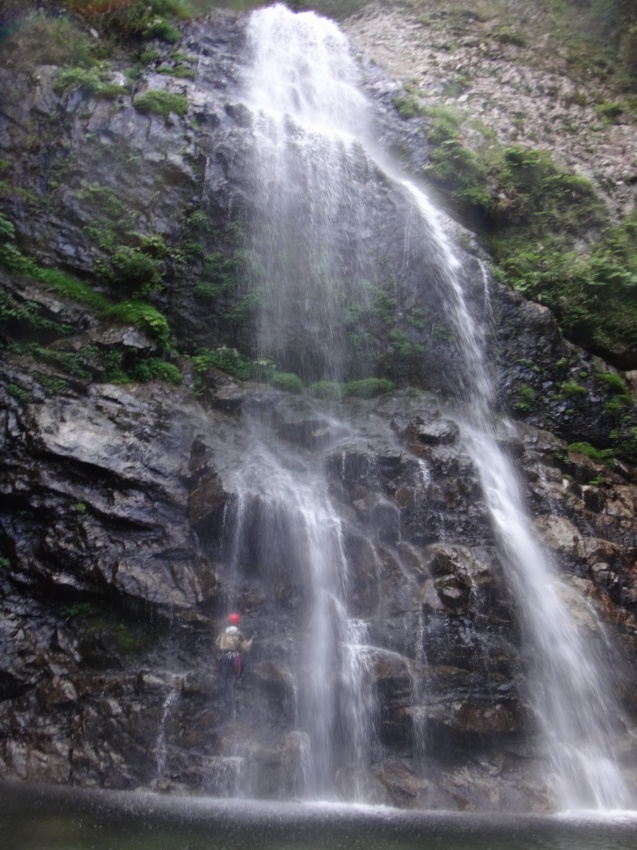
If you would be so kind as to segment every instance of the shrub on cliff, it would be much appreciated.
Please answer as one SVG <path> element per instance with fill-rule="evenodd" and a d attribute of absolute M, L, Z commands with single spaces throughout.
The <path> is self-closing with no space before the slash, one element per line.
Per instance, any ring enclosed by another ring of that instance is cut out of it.
<path fill-rule="evenodd" d="M 186 96 L 175 93 L 157 90 L 150 90 L 136 97 L 133 102 L 133 106 L 139 111 L 147 114 L 152 113 L 158 114 L 168 117 L 172 111 L 182 117 L 188 112 L 188 101 Z"/>

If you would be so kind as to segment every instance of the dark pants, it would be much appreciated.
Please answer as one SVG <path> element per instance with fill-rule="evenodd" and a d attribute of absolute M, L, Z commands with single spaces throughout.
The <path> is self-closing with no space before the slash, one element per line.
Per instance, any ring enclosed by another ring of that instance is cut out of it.
<path fill-rule="evenodd" d="M 242 671 L 241 662 L 241 656 L 239 652 L 228 652 L 226 651 L 221 653 L 220 662 L 220 673 L 223 695 L 227 702 L 229 695 L 229 689 L 231 685 L 234 686 L 240 677 Z"/>

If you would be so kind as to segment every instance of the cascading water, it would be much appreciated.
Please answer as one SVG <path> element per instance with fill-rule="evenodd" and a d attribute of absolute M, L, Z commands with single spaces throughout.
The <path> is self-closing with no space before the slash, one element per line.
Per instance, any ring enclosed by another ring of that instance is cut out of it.
<path fill-rule="evenodd" d="M 493 389 L 485 359 L 483 336 L 473 320 L 457 275 L 458 264 L 443 232 L 438 228 L 438 252 L 448 281 L 449 303 L 453 322 L 462 345 L 464 371 L 469 378 L 466 394 L 470 403 L 472 421 L 463 424 L 468 449 L 479 474 L 492 521 L 527 630 L 534 704 L 553 768 L 557 795 L 563 808 L 617 809 L 630 808 L 634 800 L 609 750 L 616 728 L 613 719 L 619 715 L 612 696 L 611 684 L 602 673 L 601 659 L 596 659 L 594 647 L 582 639 L 560 595 L 555 570 L 531 530 L 514 469 L 497 443 L 496 425 L 490 407 Z M 432 222 L 432 231 L 436 230 L 434 209 L 418 190 L 409 186 L 424 218 Z"/>
<path fill-rule="evenodd" d="M 324 475 L 311 459 L 297 456 L 292 464 L 287 456 L 288 449 L 263 422 L 255 420 L 247 423 L 251 431 L 252 452 L 233 473 L 230 480 L 233 490 L 240 494 L 241 508 L 236 517 L 237 538 L 246 546 L 250 540 L 258 540 L 258 551 L 245 556 L 256 559 L 259 573 L 276 592 L 277 574 L 283 567 L 298 576 L 299 592 L 309 600 L 300 667 L 306 672 L 297 694 L 296 716 L 299 730 L 307 735 L 310 750 L 304 755 L 304 786 L 300 790 L 311 796 L 326 796 L 332 792 L 337 769 L 344 764 L 355 770 L 356 777 L 349 791 L 352 799 L 362 799 L 364 784 L 361 780 L 373 737 L 373 702 L 366 660 L 366 625 L 359 620 L 349 617 L 345 604 L 347 585 L 347 560 L 342 545 L 341 520 L 330 500 Z M 240 544 L 232 556 L 239 562 L 245 558 Z"/>
<path fill-rule="evenodd" d="M 493 386 L 487 369 L 484 337 L 469 308 L 454 253 L 434 209 L 420 189 L 381 161 L 371 142 L 371 114 L 358 85 L 357 67 L 344 36 L 333 23 L 309 13 L 295 15 L 279 4 L 251 14 L 247 39 L 252 59 L 246 77 L 246 103 L 253 112 L 255 207 L 251 249 L 256 260 L 252 290 L 260 304 L 257 332 L 259 355 L 310 379 L 338 380 L 372 362 L 367 351 L 352 360 L 344 316 L 353 297 L 362 305 L 369 299 L 370 285 L 379 278 L 378 258 L 370 248 L 369 218 L 375 189 L 369 176 L 380 171 L 410 213 L 405 220 L 403 265 L 390 270 L 397 277 L 415 273 L 413 267 L 424 254 L 444 299 L 460 357 L 452 376 L 471 411 L 471 421 L 459 423 L 479 476 L 504 564 L 525 624 L 535 709 L 545 738 L 561 805 L 568 808 L 629 808 L 632 799 L 608 749 L 614 707 L 591 650 L 580 637 L 559 594 L 557 576 L 529 528 L 514 470 L 498 447 L 492 411 Z M 309 736 L 307 791 L 323 795 L 331 791 L 338 766 L 344 763 L 364 768 L 372 748 L 374 708 L 366 665 L 366 627 L 347 613 L 348 565 L 342 542 L 342 521 L 333 507 L 319 460 L 290 460 L 265 423 L 253 421 L 252 454 L 234 474 L 233 486 L 240 500 L 233 557 L 241 560 L 241 538 L 259 536 L 260 570 L 276 584 L 276 560 L 285 559 L 305 575 L 303 591 L 309 599 L 303 666 L 309 675 L 298 695 L 298 727 Z M 345 276 L 351 284 L 345 296 L 340 281 Z M 484 280 L 477 281 L 484 296 Z"/>

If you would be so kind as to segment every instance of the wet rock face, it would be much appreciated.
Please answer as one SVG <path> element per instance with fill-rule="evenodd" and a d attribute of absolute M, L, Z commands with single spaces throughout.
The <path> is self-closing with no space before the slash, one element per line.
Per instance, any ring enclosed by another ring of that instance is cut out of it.
<path fill-rule="evenodd" d="M 311 463 L 324 474 L 340 523 L 348 576 L 346 602 L 350 613 L 369 624 L 369 669 L 376 701 L 377 754 L 364 777 L 344 758 L 337 766 L 335 784 L 345 798 L 362 782 L 368 799 L 400 806 L 540 810 L 550 805 L 536 765 L 539 749 L 527 691 L 524 635 L 475 471 L 456 420 L 434 396 L 404 392 L 381 400 L 325 407 L 296 402 L 270 388 L 238 384 L 217 373 L 205 390 L 205 405 L 187 382 L 180 390 L 158 384 L 117 386 L 69 379 L 62 390 L 46 393 L 27 357 L 4 351 L 0 392 L 0 777 L 117 788 L 143 787 L 289 799 L 303 793 L 308 736 L 298 723 L 299 698 L 314 673 L 302 659 L 308 638 L 311 586 L 293 512 L 255 491 L 246 496 L 233 482 L 255 445 L 248 422 L 258 420 L 271 442 L 286 445 L 287 473 Z M 128 94 L 113 102 L 55 93 L 55 69 L 39 69 L 36 83 L 13 78 L 0 115 L 0 150 L 16 163 L 18 183 L 40 197 L 46 174 L 48 203 L 31 208 L 22 192 L 7 199 L 19 239 L 41 262 L 90 278 L 104 253 L 91 236 L 97 212 L 88 183 L 117 190 L 143 233 L 159 233 L 172 248 L 183 249 L 184 223 L 193 211 L 205 209 L 213 225 L 225 226 L 251 209 L 250 118 L 240 101 L 243 30 L 239 19 L 230 15 L 188 30 L 185 47 L 198 55 L 198 80 L 169 80 L 150 69 L 139 87 L 185 92 L 190 105 L 186 117 L 141 114 Z M 521 381 L 532 385 L 538 406 L 504 443 L 523 473 L 525 492 L 539 534 L 569 577 L 569 604 L 582 628 L 594 631 L 593 607 L 625 648 L 629 672 L 637 649 L 637 573 L 634 564 L 636 473 L 628 465 L 603 466 L 568 450 L 562 438 L 596 439 L 608 425 L 597 415 L 606 400 L 602 391 L 574 401 L 551 398 L 551 386 L 590 367 L 590 358 L 563 342 L 548 311 L 496 289 L 492 306 L 499 330 L 493 353 L 502 404 L 515 406 Z M 151 297 L 167 314 L 183 349 L 245 341 L 248 331 L 208 314 L 193 293 L 202 268 L 166 262 L 166 288 Z M 36 302 L 44 317 L 73 327 L 69 351 L 89 340 L 103 350 L 153 351 L 155 344 L 134 328 L 107 328 L 91 313 L 12 273 L 5 286 L 18 303 Z M 223 700 L 213 641 L 229 607 L 237 605 L 255 642 L 234 710 Z M 445 390 L 451 348 L 440 338 L 417 368 L 425 386 Z M 399 201 L 372 175 L 368 191 L 384 195 L 376 219 L 389 218 L 391 251 L 401 251 Z M 417 306 L 429 267 L 425 261 L 400 294 L 406 306 Z M 47 136 L 61 114 L 59 133 L 48 148 L 25 144 L 28 123 Z M 624 700 L 629 711 L 636 712 L 632 673 L 626 672 Z M 434 321 L 443 306 L 428 295 L 427 314 Z M 486 310 L 483 289 L 469 293 L 478 311 Z M 69 167 L 69 180 L 54 187 L 56 168 Z M 467 259 L 467 275 L 479 269 L 475 257 Z"/>
<path fill-rule="evenodd" d="M 308 586 L 294 554 L 295 526 L 267 501 L 242 504 L 242 528 L 251 530 L 239 550 L 233 548 L 239 513 L 231 470 L 250 454 L 250 436 L 241 417 L 200 407 L 187 392 L 148 387 L 93 387 L 82 397 L 69 394 L 28 406 L 4 397 L 1 544 L 0 776 L 118 788 L 144 787 L 285 798 L 302 793 L 307 736 L 298 725 L 298 700 L 311 673 L 302 662 L 309 607 Z M 370 663 L 377 703 L 378 764 L 364 777 L 367 799 L 404 806 L 499 807 L 540 810 L 548 804 L 535 772 L 535 728 L 525 686 L 524 636 L 488 521 L 475 471 L 463 448 L 458 427 L 430 397 L 402 397 L 342 407 L 341 414 L 368 423 L 360 441 L 315 408 L 303 418 L 283 394 L 257 391 L 272 438 L 297 443 L 298 463 L 320 460 L 329 478 L 332 498 L 343 517 L 351 612 L 369 624 Z M 591 603 L 610 621 L 629 652 L 635 652 L 637 629 L 632 546 L 609 540 L 632 539 L 633 520 L 625 507 L 637 492 L 631 480 L 616 473 L 581 493 L 561 472 L 554 453 L 565 449 L 557 439 L 527 426 L 512 440 L 511 449 L 521 460 L 539 532 L 573 576 L 570 604 L 583 629 L 595 629 Z M 214 642 L 230 594 L 242 612 L 245 632 L 256 635 L 249 666 L 230 710 L 224 701 L 216 668 Z M 360 778 L 343 762 L 336 783 L 346 797 Z M 271 522 L 277 526 L 277 553 L 259 545 Z M 318 444 L 305 437 L 321 432 Z"/>
<path fill-rule="evenodd" d="M 59 89 L 60 67 L 40 66 L 31 75 L 0 67 L 3 107 L 0 119 L 0 152 L 5 160 L 12 163 L 11 188 L 4 201 L 4 212 L 15 225 L 17 244 L 41 264 L 93 281 L 120 245 L 138 244 L 130 234 L 159 236 L 170 252 L 162 260 L 164 295 L 154 294 L 155 305 L 168 314 L 179 344 L 187 350 L 199 336 L 208 337 L 212 325 L 202 314 L 202 302 L 194 294 L 195 285 L 205 278 L 200 260 L 185 262 L 182 253 L 189 243 L 206 241 L 204 233 L 188 228 L 187 221 L 194 212 L 205 210 L 209 228 L 223 229 L 234 220 L 243 218 L 250 196 L 246 161 L 250 131 L 246 117 L 238 105 L 245 27 L 237 15 L 218 13 L 213 25 L 191 24 L 181 49 L 197 59 L 197 80 L 173 77 L 157 72 L 156 65 L 172 62 L 167 45 L 155 42 L 161 58 L 145 68 L 141 79 L 131 87 L 122 70 L 114 71 L 111 82 L 121 86 L 121 93 L 112 98 L 89 95 L 82 87 L 69 92 Z M 182 97 L 189 108 L 185 116 L 136 109 L 135 100 L 150 91 Z M 101 287 L 116 300 L 130 296 L 135 286 L 129 281 L 102 275 Z"/>

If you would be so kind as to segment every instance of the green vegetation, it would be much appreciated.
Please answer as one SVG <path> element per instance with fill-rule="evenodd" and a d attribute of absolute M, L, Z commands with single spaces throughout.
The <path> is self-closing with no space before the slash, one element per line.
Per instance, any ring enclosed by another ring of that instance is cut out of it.
<path fill-rule="evenodd" d="M 536 392 L 529 384 L 521 384 L 518 389 L 516 399 L 513 405 L 514 410 L 521 412 L 528 412 L 533 409 L 536 401 Z"/>
<path fill-rule="evenodd" d="M 613 457 L 616 452 L 612 449 L 598 449 L 587 442 L 574 442 L 576 443 L 569 444 L 567 448 L 569 452 L 582 454 L 597 462 L 603 463 Z"/>
<path fill-rule="evenodd" d="M 49 375 L 39 371 L 35 370 L 31 372 L 31 376 L 37 381 L 44 390 L 47 396 L 55 396 L 64 392 L 68 387 L 68 380 L 53 375 Z"/>
<path fill-rule="evenodd" d="M 74 330 L 72 326 L 58 321 L 47 316 L 43 307 L 39 304 L 32 301 L 25 301 L 20 303 L 11 295 L 4 290 L 0 290 L 0 327 L 11 333 L 12 328 L 18 333 L 28 333 L 49 336 L 67 336 L 72 334 Z"/>
<path fill-rule="evenodd" d="M 64 17 L 54 18 L 41 14 L 26 19 L 20 26 L 6 32 L 0 53 L 0 64 L 15 71 L 28 71 L 39 65 L 55 65 L 61 67 L 87 67 L 93 62 L 91 41 L 87 33 Z"/>
<path fill-rule="evenodd" d="M 409 336 L 406 332 L 396 328 L 392 328 L 389 333 L 389 339 L 394 349 L 401 358 L 407 358 L 419 355 L 425 352 L 424 345 L 412 342 Z"/>
<path fill-rule="evenodd" d="M 588 392 L 587 388 L 572 380 L 570 380 L 563 383 L 561 387 L 561 393 L 564 397 L 569 398 L 580 396 L 586 396 Z"/>
<path fill-rule="evenodd" d="M 133 230 L 136 218 L 136 214 L 127 209 L 119 198 L 117 191 L 114 187 L 84 182 L 78 197 L 95 211 L 95 216 L 92 222 L 84 227 L 88 237 L 102 250 L 112 253 L 116 248 L 118 243 L 124 241 Z"/>
<path fill-rule="evenodd" d="M 3 289 L 0 293 L 0 325 L 8 350 L 38 362 L 44 362 L 79 380 L 86 381 L 93 379 L 120 382 L 161 380 L 174 384 L 181 382 L 181 373 L 175 365 L 158 357 L 151 357 L 138 351 L 126 351 L 86 344 L 78 351 L 65 351 L 58 348 L 49 348 L 46 344 L 74 333 L 74 327 L 50 317 L 43 306 L 32 301 L 20 301 Z M 14 233 L 13 224 L 0 214 L 0 264 L 34 280 L 51 289 L 64 299 L 85 304 L 104 320 L 121 325 L 131 325 L 143 331 L 163 349 L 169 347 L 170 329 L 166 318 L 156 307 L 138 297 L 114 302 L 85 283 L 55 270 L 42 268 L 20 252 L 13 242 Z M 139 291 L 151 288 L 158 280 L 158 260 L 145 252 L 162 255 L 168 251 L 161 237 L 138 235 L 138 248 L 115 253 L 114 268 L 129 284 L 134 284 Z M 67 385 L 64 378 L 35 371 L 31 374 L 49 395 L 64 391 Z M 22 403 L 30 402 L 30 394 L 20 387 L 10 385 L 6 389 Z"/>
<path fill-rule="evenodd" d="M 170 329 L 166 317 L 152 305 L 142 301 L 123 301 L 109 307 L 105 314 L 109 317 L 117 320 L 123 324 L 131 324 L 146 332 L 152 338 L 166 346 L 170 337 Z"/>
<path fill-rule="evenodd" d="M 637 350 L 637 213 L 632 213 L 622 224 L 610 227 L 606 208 L 597 196 L 591 182 L 556 166 L 546 152 L 518 145 L 499 147 L 490 136 L 473 151 L 467 147 L 461 133 L 461 118 L 449 110 L 424 110 L 430 119 L 426 133 L 434 148 L 425 172 L 456 213 L 468 220 L 481 235 L 495 262 L 494 274 L 502 283 L 551 308 L 568 338 L 626 368 L 623 354 Z M 575 242 L 588 232 L 596 235 L 597 240 L 586 253 L 575 253 Z"/>
<path fill-rule="evenodd" d="M 319 381 L 310 385 L 308 389 L 310 394 L 317 398 L 335 400 L 342 398 L 342 386 L 340 383 L 331 381 Z"/>
<path fill-rule="evenodd" d="M 162 266 L 161 261 L 150 255 L 140 247 L 133 247 L 126 245 L 121 245 L 116 248 L 111 257 L 112 272 L 107 276 L 118 286 L 133 293 L 136 298 L 146 296 L 152 291 L 158 288 L 162 275 Z"/>
<path fill-rule="evenodd" d="M 406 119 L 426 114 L 426 110 L 415 96 L 411 95 L 402 97 L 398 96 L 393 99 L 393 105 L 401 116 Z"/>
<path fill-rule="evenodd" d="M 130 371 L 130 374 L 133 379 L 141 383 L 145 383 L 157 379 L 175 385 L 181 383 L 182 377 L 179 368 L 175 365 L 159 358 L 148 358 L 139 361 Z"/>
<path fill-rule="evenodd" d="M 394 388 L 394 383 L 390 380 L 382 378 L 369 378 L 348 382 L 342 385 L 342 397 L 373 398 L 383 394 L 391 392 Z"/>
<path fill-rule="evenodd" d="M 242 380 L 247 380 L 253 377 L 255 367 L 254 362 L 246 358 L 233 348 L 223 346 L 213 350 L 206 350 L 193 357 L 192 360 L 196 378 L 200 378 L 211 369 L 218 369 Z"/>
<path fill-rule="evenodd" d="M 19 402 L 22 404 L 29 404 L 32 400 L 30 393 L 23 388 L 13 383 L 7 383 L 6 388 L 7 392 Z"/>
<path fill-rule="evenodd" d="M 121 94 L 127 94 L 128 90 L 122 86 L 108 81 L 109 71 L 106 67 L 86 69 L 80 67 L 63 70 L 56 81 L 55 90 L 61 93 L 69 93 L 80 89 L 87 96 L 93 96 L 108 99 L 113 99 Z"/>
<path fill-rule="evenodd" d="M 96 613 L 96 608 L 92 603 L 86 602 L 76 602 L 66 606 L 64 610 L 66 617 L 70 619 L 78 617 L 85 617 L 90 616 Z"/>
<path fill-rule="evenodd" d="M 228 256 L 220 251 L 216 251 L 202 256 L 202 269 L 206 279 L 195 286 L 195 295 L 204 300 L 214 300 L 223 294 L 232 292 L 236 289 L 239 277 L 245 265 L 246 258 L 243 252 L 235 252 Z"/>
<path fill-rule="evenodd" d="M 60 0 L 60 6 L 84 18 L 105 35 L 115 35 L 120 38 L 129 38 L 147 39 L 158 38 L 172 44 L 182 38 L 180 33 L 168 20 L 186 20 L 190 15 L 188 4 L 179 0 L 121 0 L 115 3 L 106 3 L 101 0 Z"/>
<path fill-rule="evenodd" d="M 133 103 L 134 107 L 141 112 L 146 113 L 155 113 L 167 117 L 173 112 L 178 115 L 183 117 L 188 112 L 188 101 L 185 95 L 169 92 L 157 90 L 151 90 L 134 98 Z"/>
<path fill-rule="evenodd" d="M 275 372 L 268 378 L 268 383 L 277 388 L 292 393 L 299 394 L 303 392 L 303 382 L 296 374 L 292 373 Z"/>
<path fill-rule="evenodd" d="M 342 383 L 327 381 L 314 382 L 309 388 L 309 393 L 317 398 L 325 399 L 358 398 L 371 399 L 392 391 L 396 385 L 386 378 L 370 378 Z"/>

